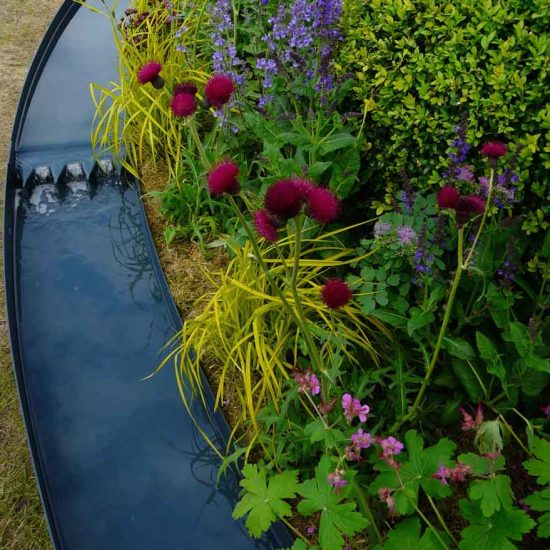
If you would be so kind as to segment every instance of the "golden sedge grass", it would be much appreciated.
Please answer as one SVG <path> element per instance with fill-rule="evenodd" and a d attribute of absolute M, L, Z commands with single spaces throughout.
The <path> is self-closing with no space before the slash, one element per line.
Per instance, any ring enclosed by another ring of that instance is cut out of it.
<path fill-rule="evenodd" d="M 283 305 L 281 298 L 272 289 L 268 278 L 255 257 L 251 243 L 241 246 L 232 246 L 230 250 L 232 258 L 225 270 L 216 276 L 211 276 L 212 291 L 199 299 L 201 313 L 185 321 L 182 331 L 176 338 L 180 340 L 180 345 L 174 354 L 176 375 L 182 398 L 187 410 L 191 409 L 188 395 L 197 396 L 204 401 L 201 373 L 201 358 L 206 355 L 218 365 L 217 385 L 214 389 L 216 408 L 229 399 L 238 399 L 239 412 L 234 419 L 230 444 L 235 441 L 246 442 L 248 455 L 256 443 L 260 428 L 257 419 L 259 410 L 269 400 L 277 407 L 286 381 L 298 363 L 302 335 L 299 326 Z M 349 227 L 304 240 L 297 280 L 297 292 L 308 323 L 316 338 L 323 364 L 330 366 L 336 357 L 357 367 L 366 368 L 365 357 L 374 365 L 380 361 L 372 340 L 379 334 L 389 335 L 384 326 L 377 319 L 364 316 L 358 305 L 353 302 L 338 310 L 330 310 L 320 299 L 322 285 L 326 279 L 328 270 L 358 260 L 354 250 L 345 248 L 335 237 Z M 289 267 L 283 258 L 291 257 L 294 242 L 290 235 L 277 244 L 261 247 L 263 260 L 268 263 L 283 295 L 296 313 L 296 302 L 288 283 L 287 271 Z M 317 259 L 322 251 L 323 259 Z"/>
<path fill-rule="evenodd" d="M 128 171 L 137 176 L 140 168 L 149 157 L 155 162 L 159 157 L 165 162 L 171 176 L 175 175 L 184 149 L 182 123 L 170 111 L 170 90 L 174 84 L 189 81 L 200 85 L 205 83 L 209 75 L 206 71 L 208 64 L 201 56 L 202 31 L 206 18 L 206 0 L 185 2 L 178 15 L 177 24 L 166 25 L 167 10 L 161 2 L 151 4 L 145 0 L 137 0 L 132 5 L 140 12 L 149 11 L 149 17 L 138 26 L 121 28 L 112 10 L 106 8 L 103 14 L 111 19 L 114 39 L 119 55 L 119 82 L 111 82 L 107 87 L 93 82 L 90 89 L 96 112 L 92 126 L 91 141 L 96 152 L 108 152 L 118 158 Z M 167 84 L 159 91 L 150 85 L 140 85 L 137 79 L 138 70 L 145 64 L 153 60 L 163 64 L 161 75 Z M 183 28 L 187 30 L 176 37 L 177 30 Z M 175 44 L 180 44 L 185 51 L 178 51 Z"/>

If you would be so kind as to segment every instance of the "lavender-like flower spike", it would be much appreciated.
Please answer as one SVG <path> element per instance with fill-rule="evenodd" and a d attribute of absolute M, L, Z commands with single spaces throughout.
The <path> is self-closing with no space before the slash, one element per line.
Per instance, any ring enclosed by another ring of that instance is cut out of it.
<path fill-rule="evenodd" d="M 467 142 L 466 137 L 468 117 L 467 113 L 464 113 L 460 123 L 455 128 L 455 137 L 451 143 L 451 151 L 448 156 L 450 160 L 450 165 L 448 171 L 443 174 L 445 178 L 456 179 L 462 164 L 464 163 L 471 148 L 471 144 Z M 464 172 L 462 172 L 461 176 L 465 176 Z"/>
<path fill-rule="evenodd" d="M 239 86 L 244 83 L 244 76 L 235 70 L 244 63 L 238 58 L 235 46 L 227 37 L 233 34 L 232 6 L 230 0 L 216 0 L 213 7 L 212 18 L 212 23 L 214 30 L 212 33 L 212 38 L 215 48 L 213 56 L 213 67 L 215 72 L 227 74 Z"/>

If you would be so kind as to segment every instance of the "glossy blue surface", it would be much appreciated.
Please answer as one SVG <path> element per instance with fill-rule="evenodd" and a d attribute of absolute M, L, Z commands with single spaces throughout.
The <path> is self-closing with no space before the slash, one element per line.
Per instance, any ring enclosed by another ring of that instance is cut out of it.
<path fill-rule="evenodd" d="M 40 185 L 19 205 L 18 220 L 20 312 L 19 320 L 22 356 L 34 431 L 43 461 L 44 474 L 64 547 L 81 550 L 119 549 L 228 548 L 236 550 L 259 547 L 245 535 L 242 525 L 232 520 L 231 511 L 238 482 L 234 476 L 217 490 L 215 486 L 217 460 L 196 430 L 182 406 L 172 370 L 169 366 L 149 380 L 142 380 L 160 363 L 161 349 L 176 330 L 155 273 L 142 220 L 137 190 L 110 181 L 100 186 L 92 200 L 86 182 L 71 183 L 60 200 L 58 185 Z M 194 413 L 212 438 L 217 437 L 197 405 Z"/>

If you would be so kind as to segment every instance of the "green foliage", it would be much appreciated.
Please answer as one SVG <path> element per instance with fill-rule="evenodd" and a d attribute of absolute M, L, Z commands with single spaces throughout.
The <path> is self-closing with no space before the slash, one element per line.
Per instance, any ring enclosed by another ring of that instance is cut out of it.
<path fill-rule="evenodd" d="M 421 535 L 421 524 L 419 518 L 408 518 L 398 523 L 396 527 L 388 532 L 388 536 L 384 544 L 375 546 L 374 550 L 440 550 L 445 548 L 437 538 L 432 529 L 426 529 Z M 446 537 L 442 533 L 438 533 L 439 537 Z"/>
<path fill-rule="evenodd" d="M 375 0 L 367 2 L 346 0 L 343 30 L 346 39 L 338 57 L 341 73 L 353 71 L 357 78 L 356 92 L 358 101 L 367 103 L 370 110 L 366 133 L 370 148 L 366 179 L 377 184 L 398 182 L 401 168 L 416 177 L 419 186 L 438 184 L 446 164 L 439 146 L 442 137 L 449 139 L 464 109 L 472 114 L 469 138 L 475 144 L 489 136 L 513 143 L 525 142 L 522 161 L 528 210 L 523 229 L 529 234 L 545 231 L 550 221 L 550 107 L 548 99 L 550 60 L 550 15 L 547 0 L 524 2 L 520 0 L 464 0 L 460 2 L 449 0 Z"/>
<path fill-rule="evenodd" d="M 347 492 L 345 491 L 339 494 L 335 493 L 327 482 L 327 477 L 333 468 L 330 458 L 324 456 L 315 470 L 315 479 L 304 481 L 299 490 L 299 494 L 304 498 L 298 503 L 298 512 L 305 516 L 320 513 L 319 541 L 322 550 L 331 550 L 342 547 L 344 543 L 343 535 L 353 535 L 364 529 L 368 524 L 367 519 L 355 510 L 355 502 L 343 502 Z"/>
<path fill-rule="evenodd" d="M 524 466 L 530 475 L 536 477 L 539 485 L 546 486 L 545 488 L 525 498 L 525 503 L 537 512 L 544 512 L 541 516 L 537 518 L 538 528 L 537 533 L 539 537 L 546 538 L 550 537 L 550 442 L 539 438 L 534 438 L 532 451 L 535 457 L 524 462 Z"/>
<path fill-rule="evenodd" d="M 462 516 L 469 521 L 470 525 L 462 531 L 462 539 L 459 545 L 460 550 L 470 550 L 474 548 L 482 548 L 486 550 L 512 550 L 518 548 L 509 540 L 520 541 L 525 533 L 529 532 L 536 523 L 522 510 L 511 507 L 503 508 L 490 517 L 486 517 L 478 505 L 461 498 L 459 503 Z"/>
<path fill-rule="evenodd" d="M 234 509 L 233 517 L 237 519 L 248 514 L 245 524 L 251 535 L 256 538 L 269 529 L 272 523 L 284 517 L 292 515 L 291 505 L 286 501 L 295 497 L 299 487 L 297 472 L 287 471 L 272 476 L 267 483 L 265 468 L 256 465 L 248 464 L 242 470 L 243 477 L 240 484 L 246 492 Z"/>
<path fill-rule="evenodd" d="M 369 487 L 371 494 L 377 494 L 379 489 L 387 487 L 396 490 L 394 494 L 396 511 L 405 515 L 412 514 L 416 511 L 421 488 L 428 496 L 436 498 L 443 498 L 451 495 L 451 488 L 433 477 L 440 465 L 447 467 L 452 465 L 451 458 L 456 448 L 456 444 L 447 438 L 440 439 L 435 445 L 424 449 L 424 439 L 414 430 L 409 430 L 405 436 L 405 443 L 406 455 L 400 458 L 400 468 L 397 469 L 381 461 L 375 467 L 381 472 Z"/>

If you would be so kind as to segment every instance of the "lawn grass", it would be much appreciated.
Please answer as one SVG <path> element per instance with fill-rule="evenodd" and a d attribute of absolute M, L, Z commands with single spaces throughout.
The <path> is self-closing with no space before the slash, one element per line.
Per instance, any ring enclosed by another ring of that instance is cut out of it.
<path fill-rule="evenodd" d="M 0 411 L 0 549 L 5 550 L 49 549 L 51 546 L 30 462 L 26 439 L 20 416 L 19 406 L 13 378 L 5 312 L 4 286 L 0 292 Z M 0 185 L 4 185 L 6 157 L 12 126 L 21 88 L 33 55 L 51 19 L 64 0 L 0 0 L 0 69 L 2 75 L 0 89 Z M 3 212 L 3 189 L 0 198 L 0 207 Z"/>

